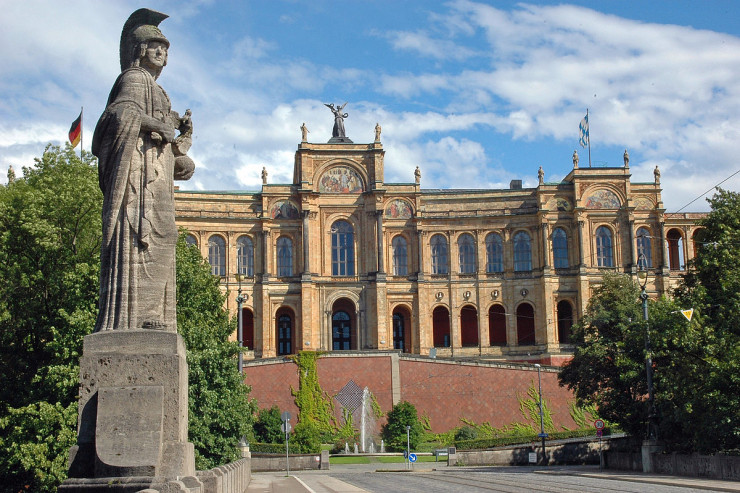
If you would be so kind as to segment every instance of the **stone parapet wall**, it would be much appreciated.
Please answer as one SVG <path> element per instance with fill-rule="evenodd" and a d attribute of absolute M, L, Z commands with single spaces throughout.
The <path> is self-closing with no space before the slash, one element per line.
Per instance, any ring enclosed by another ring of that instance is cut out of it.
<path fill-rule="evenodd" d="M 245 493 L 251 479 L 251 460 L 248 458 L 244 458 L 237 461 L 205 471 L 197 471 L 197 477 L 203 485 L 202 488 L 202 493 Z"/>
<path fill-rule="evenodd" d="M 675 453 L 658 453 L 652 455 L 652 462 L 656 473 L 679 476 L 712 478 L 712 479 L 740 481 L 740 457 L 736 456 L 717 455 L 681 454 Z M 605 454 L 605 464 L 608 469 L 639 471 L 643 470 L 641 452 L 629 452 L 608 450 Z"/>
<path fill-rule="evenodd" d="M 290 454 L 289 459 L 290 471 L 328 469 L 328 454 L 324 454 L 326 463 L 322 465 L 322 454 Z M 286 471 L 286 458 L 285 454 L 253 454 L 252 459 L 252 470 L 257 472 L 264 471 Z"/>
<path fill-rule="evenodd" d="M 448 456 L 448 465 L 472 466 L 495 465 L 493 466 L 525 465 L 529 464 L 529 453 L 536 451 L 538 455 L 538 461 L 541 456 L 541 449 L 539 445 L 534 449 L 528 445 L 505 447 L 487 450 L 457 450 L 455 454 Z M 545 445 L 549 464 L 599 464 L 599 446 L 598 441 L 591 439 L 580 441 L 571 441 L 564 443 L 554 443 Z"/>

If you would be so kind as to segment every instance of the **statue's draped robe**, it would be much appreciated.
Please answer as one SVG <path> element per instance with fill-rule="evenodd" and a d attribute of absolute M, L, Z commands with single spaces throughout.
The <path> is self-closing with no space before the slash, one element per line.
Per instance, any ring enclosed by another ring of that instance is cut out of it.
<path fill-rule="evenodd" d="M 110 94 L 106 108 L 95 129 L 92 150 L 99 160 L 99 183 L 104 195 L 103 214 L 103 238 L 101 248 L 101 285 L 98 317 L 95 330 L 129 330 L 143 328 L 154 328 L 176 331 L 175 301 L 175 248 L 178 234 L 175 222 L 173 177 L 175 158 L 170 144 L 153 138 L 151 132 L 141 130 L 143 114 L 163 122 L 173 119 L 168 96 L 149 73 L 137 67 L 121 72 Z"/>

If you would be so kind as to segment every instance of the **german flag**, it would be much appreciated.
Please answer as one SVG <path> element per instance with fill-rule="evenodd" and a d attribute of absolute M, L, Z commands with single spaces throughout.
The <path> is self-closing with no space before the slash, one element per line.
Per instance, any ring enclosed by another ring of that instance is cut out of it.
<path fill-rule="evenodd" d="M 82 119 L 82 111 L 77 119 L 73 122 L 70 128 L 69 133 L 69 140 L 72 145 L 72 148 L 74 148 L 79 144 L 81 137 L 82 129 L 81 125 Z"/>

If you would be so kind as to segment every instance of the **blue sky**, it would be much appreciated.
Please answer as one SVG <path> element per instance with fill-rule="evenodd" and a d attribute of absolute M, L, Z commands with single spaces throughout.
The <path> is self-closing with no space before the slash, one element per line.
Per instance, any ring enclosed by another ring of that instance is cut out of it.
<path fill-rule="evenodd" d="M 219 190 L 259 189 L 261 167 L 267 167 L 270 183 L 291 183 L 294 153 L 305 121 L 311 142 L 325 142 L 331 137 L 332 115 L 323 103 L 347 103 L 346 133 L 355 143 L 372 142 L 376 121 L 383 126 L 382 142 L 386 151 L 385 182 L 411 182 L 416 165 L 422 170 L 422 188 L 507 188 L 511 179 L 522 179 L 525 186 L 536 186 L 538 167 L 543 166 L 546 181 L 559 181 L 570 171 L 572 150 L 579 149 L 581 167 L 588 164 L 588 151 L 578 146 L 578 125 L 588 107 L 591 127 L 592 160 L 595 166 L 621 166 L 624 149 L 630 150 L 632 181 L 652 181 L 654 166 L 661 166 L 664 203 L 669 212 L 708 210 L 704 199 L 685 205 L 740 169 L 740 2 L 726 1 L 475 2 L 471 1 L 387 0 L 240 1 L 163 1 L 145 5 L 171 15 L 159 26 L 171 42 L 168 65 L 159 80 L 179 112 L 192 108 L 196 137 L 190 153 L 199 167 L 191 181 L 180 183 L 182 189 Z M 0 36 L 0 182 L 5 182 L 7 167 L 30 166 L 48 143 L 64 143 L 69 126 L 84 105 L 83 145 L 88 151 L 93 130 L 119 69 L 118 42 L 123 21 L 142 3 L 130 2 L 3 0 Z M 722 184 L 727 189 L 740 190 L 740 173 Z"/>

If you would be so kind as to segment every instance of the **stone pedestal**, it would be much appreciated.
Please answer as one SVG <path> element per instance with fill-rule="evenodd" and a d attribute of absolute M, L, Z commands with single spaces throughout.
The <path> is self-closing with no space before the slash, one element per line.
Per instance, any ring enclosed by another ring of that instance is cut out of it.
<path fill-rule="evenodd" d="M 195 481 L 194 448 L 187 440 L 188 398 L 188 371 L 183 340 L 178 333 L 153 330 L 99 332 L 86 336 L 80 366 L 81 378 L 78 423 L 78 443 L 70 451 L 69 479 L 60 487 L 59 492 L 88 491 L 140 491 L 142 485 L 164 491 L 179 491 L 179 484 L 191 484 Z"/>
<path fill-rule="evenodd" d="M 641 448 L 641 455 L 643 471 L 645 473 L 654 473 L 655 469 L 653 461 L 653 454 L 660 453 L 663 449 L 663 445 L 658 440 L 648 439 L 643 441 Z"/>

